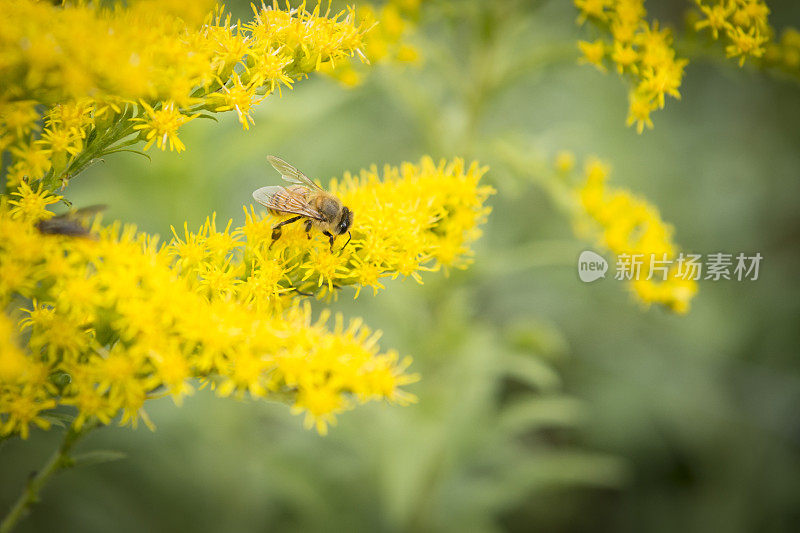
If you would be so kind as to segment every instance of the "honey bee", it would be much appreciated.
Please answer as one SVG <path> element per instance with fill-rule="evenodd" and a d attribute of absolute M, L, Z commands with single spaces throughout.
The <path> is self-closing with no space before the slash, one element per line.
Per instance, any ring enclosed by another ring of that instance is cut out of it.
<path fill-rule="evenodd" d="M 342 249 L 348 245 L 352 236 L 349 231 L 353 220 L 353 212 L 334 195 L 324 190 L 292 165 L 275 156 L 268 156 L 268 161 L 281 175 L 283 179 L 292 185 L 286 186 L 265 186 L 253 192 L 253 198 L 268 209 L 272 215 L 296 215 L 276 224 L 272 230 L 272 245 L 281 235 L 282 226 L 304 219 L 306 232 L 309 238 L 311 229 L 316 228 L 329 238 L 331 250 L 336 236 L 348 233 L 349 237 Z"/>
<path fill-rule="evenodd" d="M 36 226 L 40 233 L 52 235 L 61 235 L 73 237 L 80 237 L 91 238 L 91 233 L 84 223 L 87 219 L 97 214 L 106 209 L 106 205 L 92 205 L 87 207 L 82 208 L 58 215 L 51 218 L 39 221 Z"/>

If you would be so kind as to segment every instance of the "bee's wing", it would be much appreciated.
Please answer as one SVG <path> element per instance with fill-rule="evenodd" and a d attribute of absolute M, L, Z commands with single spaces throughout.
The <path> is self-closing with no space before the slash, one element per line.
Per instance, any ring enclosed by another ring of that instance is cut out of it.
<path fill-rule="evenodd" d="M 69 216 L 84 218 L 85 217 L 90 217 L 100 213 L 105 210 L 106 210 L 108 206 L 104 204 L 96 204 L 84 207 L 78 209 L 73 212 L 69 213 Z"/>
<path fill-rule="evenodd" d="M 324 220 L 318 211 L 309 206 L 305 198 L 297 192 L 293 191 L 281 186 L 267 186 L 256 190 L 252 194 L 254 199 L 259 203 L 269 209 L 281 212 L 300 215 L 317 220 Z"/>
<path fill-rule="evenodd" d="M 322 188 L 289 163 L 277 157 L 271 155 L 266 157 L 270 163 L 281 175 L 284 180 L 290 183 L 303 186 L 317 190 L 322 190 Z"/>

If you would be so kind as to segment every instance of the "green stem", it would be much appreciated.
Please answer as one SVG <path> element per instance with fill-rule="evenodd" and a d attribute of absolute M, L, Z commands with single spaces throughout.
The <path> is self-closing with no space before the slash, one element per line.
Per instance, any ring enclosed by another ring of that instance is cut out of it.
<path fill-rule="evenodd" d="M 33 504 L 38 502 L 40 491 L 50 478 L 58 471 L 72 466 L 73 461 L 69 454 L 76 443 L 91 428 L 85 427 L 81 430 L 76 430 L 70 427 L 65 434 L 61 444 L 39 471 L 29 478 L 22 492 L 10 510 L 0 523 L 0 533 L 9 533 L 24 516 L 26 512 Z"/>

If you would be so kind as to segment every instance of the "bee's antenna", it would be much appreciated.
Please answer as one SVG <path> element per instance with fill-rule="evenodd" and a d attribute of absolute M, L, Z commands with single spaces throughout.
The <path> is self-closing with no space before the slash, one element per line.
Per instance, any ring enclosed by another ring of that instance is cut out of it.
<path fill-rule="evenodd" d="M 343 251 L 349 243 L 352 237 L 351 233 L 352 232 L 348 231 L 348 240 L 342 248 Z"/>

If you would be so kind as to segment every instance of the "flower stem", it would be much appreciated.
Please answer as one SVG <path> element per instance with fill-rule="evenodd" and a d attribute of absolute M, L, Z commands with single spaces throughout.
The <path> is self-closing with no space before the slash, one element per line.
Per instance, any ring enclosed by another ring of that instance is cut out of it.
<path fill-rule="evenodd" d="M 9 533 L 24 516 L 27 510 L 35 503 L 39 502 L 39 493 L 51 476 L 60 470 L 72 466 L 73 461 L 69 454 L 77 441 L 87 432 L 87 428 L 76 430 L 71 427 L 66 432 L 63 440 L 59 447 L 50 457 L 39 471 L 30 476 L 22 492 L 15 503 L 0 523 L 0 533 Z"/>

